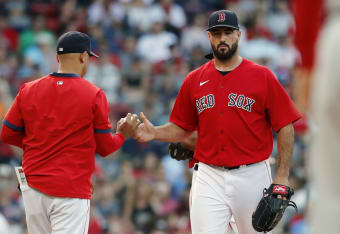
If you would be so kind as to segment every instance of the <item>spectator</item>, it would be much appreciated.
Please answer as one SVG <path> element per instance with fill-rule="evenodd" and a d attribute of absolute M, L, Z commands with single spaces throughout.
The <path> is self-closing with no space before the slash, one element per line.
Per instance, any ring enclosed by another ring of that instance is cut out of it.
<path fill-rule="evenodd" d="M 95 25 L 100 24 L 104 26 L 108 26 L 112 24 L 113 21 L 122 21 L 125 15 L 125 10 L 124 5 L 123 5 L 119 2 L 108 0 L 96 0 L 89 6 L 88 11 L 88 22 L 90 26 L 94 26 Z"/>
<path fill-rule="evenodd" d="M 13 1 L 10 1 L 6 2 L 6 8 L 9 14 L 8 21 L 9 26 L 19 31 L 26 29 L 30 24 L 31 23 L 31 19 L 25 14 L 27 10 L 27 4 L 25 0 L 17 0 Z"/>
<path fill-rule="evenodd" d="M 185 13 L 183 9 L 180 5 L 175 4 L 173 0 L 160 0 L 160 3 L 155 5 L 150 8 L 150 18 L 158 22 L 163 22 L 161 23 L 169 24 L 169 26 L 174 28 L 178 30 L 183 28 L 186 24 L 186 18 Z"/>
<path fill-rule="evenodd" d="M 127 104 L 134 110 L 138 111 L 138 107 L 139 108 L 143 107 L 141 106 L 145 101 L 147 94 L 147 89 L 148 91 L 150 77 L 148 69 L 144 65 L 139 57 L 134 57 L 131 64 L 130 69 L 123 72 L 122 75 L 122 97 Z"/>
<path fill-rule="evenodd" d="M 119 97 L 118 90 L 120 86 L 121 82 L 121 76 L 118 69 L 112 62 L 111 57 L 107 48 L 103 46 L 100 53 L 101 54 L 100 58 L 96 61 L 92 61 L 89 65 L 87 74 L 85 78 L 105 91 L 109 103 L 119 103 Z"/>
<path fill-rule="evenodd" d="M 0 15 L 0 40 L 5 42 L 1 42 L 1 44 L 4 43 L 4 44 L 10 51 L 14 51 L 17 49 L 18 45 L 18 32 L 12 28 L 8 27 L 8 22 L 7 18 L 2 15 Z"/>
<path fill-rule="evenodd" d="M 55 58 L 55 43 L 53 35 L 47 32 L 39 32 L 38 34 L 37 32 L 35 39 L 35 43 L 26 48 L 23 54 L 24 59 L 30 60 L 38 67 L 39 73 L 39 74 L 43 75 L 47 75 L 53 71 L 57 70 L 58 64 Z"/>
<path fill-rule="evenodd" d="M 205 29 L 206 25 L 206 16 L 203 14 L 198 14 L 194 17 L 194 21 L 192 26 L 185 29 L 184 30 L 182 40 L 182 46 L 189 54 L 194 48 L 199 47 L 207 54 L 210 50 L 211 46 L 206 33 L 204 29 Z"/>
<path fill-rule="evenodd" d="M 266 21 L 269 29 L 273 34 L 276 37 L 287 35 L 290 31 L 294 29 L 294 20 L 292 15 L 289 10 L 288 1 L 286 0 L 276 0 L 278 1 L 273 1 L 274 4 L 273 9 L 268 15 Z"/>
<path fill-rule="evenodd" d="M 153 208 L 150 203 L 151 202 L 150 200 L 152 195 L 152 191 L 149 183 L 146 181 L 141 180 L 138 184 L 137 182 L 136 193 L 136 197 L 134 206 L 132 214 L 132 220 L 138 231 L 141 231 L 145 233 L 149 233 L 152 229 L 154 225 L 154 220 L 156 216 L 156 214 Z"/>
<path fill-rule="evenodd" d="M 123 40 L 122 47 L 119 56 L 121 65 L 121 69 L 122 73 L 126 73 L 129 71 L 132 64 L 134 60 L 138 58 L 138 57 L 136 53 L 136 45 L 137 41 L 135 37 L 130 35 Z"/>
<path fill-rule="evenodd" d="M 139 34 L 144 33 L 150 30 L 154 19 L 151 17 L 150 12 L 150 6 L 149 6 L 142 0 L 132 0 L 130 4 L 126 13 L 127 15 L 127 23 L 129 27 L 131 32 Z"/>
<path fill-rule="evenodd" d="M 52 37 L 54 42 L 55 40 L 55 35 L 45 27 L 45 18 L 42 16 L 36 16 L 33 21 L 33 23 L 32 28 L 28 28 L 21 32 L 20 31 L 19 38 L 19 52 L 20 54 L 24 53 L 26 49 L 30 46 L 35 44 L 38 33 L 42 33 L 43 32 L 49 34 L 50 34 L 51 39 Z"/>
<path fill-rule="evenodd" d="M 168 32 L 164 30 L 164 25 L 160 22 L 156 20 L 153 25 L 150 33 L 145 34 L 138 40 L 137 45 L 137 50 L 139 55 L 148 62 L 155 63 L 160 61 L 169 59 L 171 54 L 170 50 L 170 46 L 177 43 L 177 38 L 175 34 Z"/>

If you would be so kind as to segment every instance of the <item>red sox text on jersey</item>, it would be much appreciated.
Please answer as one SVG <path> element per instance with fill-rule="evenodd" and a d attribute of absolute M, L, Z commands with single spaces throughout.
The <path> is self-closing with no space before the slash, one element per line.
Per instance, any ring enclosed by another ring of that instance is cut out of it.
<path fill-rule="evenodd" d="M 230 93 L 228 96 L 229 100 L 227 105 L 230 107 L 235 107 L 251 112 L 252 108 L 252 106 L 255 102 L 255 100 L 242 94 L 240 94 Z M 213 108 L 215 104 L 215 98 L 213 94 L 209 94 L 209 95 L 204 96 L 196 100 L 196 107 L 199 114 L 205 110 L 209 108 Z"/>

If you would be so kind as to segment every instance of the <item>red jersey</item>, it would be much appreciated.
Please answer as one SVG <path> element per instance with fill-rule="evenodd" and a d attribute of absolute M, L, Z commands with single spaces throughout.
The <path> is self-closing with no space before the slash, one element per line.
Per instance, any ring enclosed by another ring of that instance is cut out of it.
<path fill-rule="evenodd" d="M 53 73 L 38 80 L 24 84 L 21 88 L 3 122 L 1 138 L 4 143 L 15 145 L 23 148 L 23 169 L 26 175 L 29 186 L 49 195 L 59 197 L 69 197 L 90 199 L 92 195 L 91 175 L 94 170 L 94 156 L 96 151 L 103 156 L 107 155 L 118 149 L 124 143 L 124 137 L 120 134 L 111 135 L 111 126 L 108 116 L 109 109 L 105 94 L 102 90 L 75 74 Z"/>
<path fill-rule="evenodd" d="M 180 90 L 170 117 L 170 121 L 186 130 L 198 130 L 198 138 L 194 158 L 207 164 L 231 167 L 258 162 L 266 159 L 270 156 L 273 146 L 272 128 L 276 131 L 302 117 L 289 97 L 272 72 L 267 68 L 243 58 L 242 64 L 226 75 L 222 75 L 214 66 L 214 59 L 188 74 Z"/>

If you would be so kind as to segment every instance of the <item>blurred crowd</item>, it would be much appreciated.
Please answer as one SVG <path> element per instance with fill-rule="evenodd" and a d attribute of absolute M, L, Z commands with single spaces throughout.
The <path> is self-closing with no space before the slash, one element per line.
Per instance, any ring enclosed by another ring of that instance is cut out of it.
<path fill-rule="evenodd" d="M 57 69 L 55 50 L 56 39 L 64 32 L 75 30 L 87 33 L 92 37 L 92 48 L 101 57 L 91 61 L 85 78 L 104 90 L 110 104 L 110 118 L 114 127 L 117 120 L 128 112 L 137 113 L 141 111 L 156 125 L 166 123 L 178 91 L 187 73 L 208 61 L 204 56 L 211 51 L 206 31 L 208 15 L 217 9 L 233 9 L 238 15 L 241 26 L 242 36 L 239 48 L 242 56 L 271 68 L 287 91 L 291 96 L 294 85 L 294 72 L 300 61 L 300 56 L 294 45 L 295 24 L 292 14 L 292 2 L 288 0 L 80 0 L 0 0 L 0 120 L 3 119 L 22 83 L 39 78 Z M 94 193 L 91 208 L 90 234 L 179 234 L 190 233 L 189 210 L 188 200 L 191 184 L 192 169 L 188 168 L 188 163 L 175 161 L 167 153 L 168 143 L 156 142 L 142 144 L 131 139 L 124 144 L 121 150 L 106 158 L 96 157 L 96 168 L 93 178 Z M 26 234 L 25 219 L 21 197 L 19 192 L 13 167 L 21 163 L 22 150 L 0 143 L 0 233 Z M 307 227 L 304 215 L 307 207 L 308 193 L 308 181 L 306 177 L 305 161 L 308 138 L 306 123 L 301 119 L 295 124 L 296 136 L 290 181 L 296 193 L 293 197 L 299 208 L 299 213 L 287 212 L 275 233 L 306 233 Z M 275 175 L 277 155 L 276 140 L 270 160 Z"/>

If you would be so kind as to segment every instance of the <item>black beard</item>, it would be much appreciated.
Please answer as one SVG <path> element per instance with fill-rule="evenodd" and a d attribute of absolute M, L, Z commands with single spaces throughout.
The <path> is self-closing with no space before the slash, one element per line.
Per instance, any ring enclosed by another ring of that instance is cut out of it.
<path fill-rule="evenodd" d="M 229 60 L 233 57 L 237 50 L 238 46 L 238 42 L 237 41 L 233 44 L 232 44 L 231 48 L 226 44 L 221 44 L 218 46 L 224 45 L 228 47 L 222 52 L 219 51 L 218 48 L 217 48 L 212 45 L 211 44 L 213 52 L 213 53 L 216 58 L 221 61 L 225 61 Z"/>

